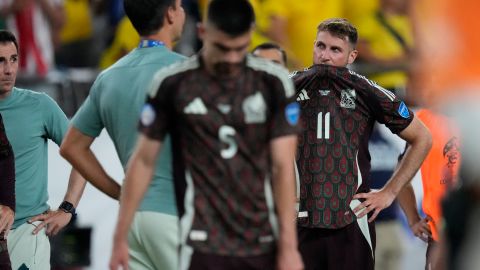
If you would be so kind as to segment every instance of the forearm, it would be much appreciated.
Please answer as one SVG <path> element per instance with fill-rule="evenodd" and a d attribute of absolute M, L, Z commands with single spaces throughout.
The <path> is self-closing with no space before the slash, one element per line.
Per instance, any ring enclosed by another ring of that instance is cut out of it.
<path fill-rule="evenodd" d="M 411 226 L 421 220 L 421 218 L 418 212 L 415 194 L 413 188 L 411 184 L 408 184 L 402 189 L 398 195 L 397 199 L 401 207 L 407 218 L 409 225 Z"/>
<path fill-rule="evenodd" d="M 86 185 L 86 180 L 81 176 L 79 172 L 73 169 L 72 169 L 69 180 L 67 191 L 64 200 L 69 202 L 71 203 L 76 207 L 77 207 Z"/>
<path fill-rule="evenodd" d="M 273 184 L 274 198 L 278 216 L 279 228 L 279 239 L 278 248 L 281 249 L 287 247 L 297 247 L 296 231 L 295 224 L 295 196 L 294 192 L 295 188 L 293 166 L 292 169 L 285 169 L 281 168 L 276 170 L 273 174 Z"/>
<path fill-rule="evenodd" d="M 386 183 L 385 189 L 397 196 L 403 187 L 412 180 L 414 176 L 419 169 L 431 148 L 432 140 L 430 133 L 423 124 L 415 118 L 411 128 L 409 125 L 407 133 L 411 133 L 413 128 L 415 133 L 412 137 L 411 134 L 401 134 L 401 136 L 407 137 L 407 142 L 409 146 L 406 151 L 404 156 L 400 162 L 391 179 Z"/>
<path fill-rule="evenodd" d="M 295 135 L 276 138 L 271 144 L 272 152 L 272 176 L 274 199 L 278 216 L 279 228 L 279 239 L 278 246 L 279 250 L 291 248 L 297 248 L 297 243 L 295 222 L 296 218 L 295 203 L 295 181 L 294 162 L 295 158 L 294 154 L 296 149 L 297 141 L 297 136 Z"/>
<path fill-rule="evenodd" d="M 77 146 L 73 146 L 73 147 L 69 149 L 61 148 L 61 152 L 62 156 L 70 162 L 91 184 L 104 193 L 110 197 L 114 199 L 119 200 L 121 187 L 118 183 L 107 174 L 92 151 L 88 148 L 81 148 Z"/>

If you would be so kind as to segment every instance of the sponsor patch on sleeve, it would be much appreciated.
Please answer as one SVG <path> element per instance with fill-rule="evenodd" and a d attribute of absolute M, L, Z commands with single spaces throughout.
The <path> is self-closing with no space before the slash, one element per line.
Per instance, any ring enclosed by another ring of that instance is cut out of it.
<path fill-rule="evenodd" d="M 144 126 L 148 126 L 152 124 L 154 122 L 156 115 L 155 111 L 152 106 L 153 105 L 147 104 L 145 104 L 142 109 L 140 118 L 141 122 Z"/>
<path fill-rule="evenodd" d="M 285 115 L 288 123 L 293 126 L 297 125 L 298 122 L 300 117 L 300 107 L 298 103 L 297 102 L 293 102 L 289 104 L 288 104 L 285 109 Z"/>
<path fill-rule="evenodd" d="M 404 102 L 402 101 L 398 109 L 398 111 L 399 115 L 403 117 L 404 118 L 409 118 L 410 116 L 410 114 L 408 108 Z"/>

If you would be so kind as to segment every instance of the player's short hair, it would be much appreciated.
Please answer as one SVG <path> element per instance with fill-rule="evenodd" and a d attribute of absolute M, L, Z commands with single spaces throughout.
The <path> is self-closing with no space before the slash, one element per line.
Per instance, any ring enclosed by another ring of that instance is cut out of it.
<path fill-rule="evenodd" d="M 250 30 L 255 22 L 255 16 L 253 8 L 248 0 L 212 0 L 208 6 L 207 15 L 207 22 L 211 24 L 221 31 L 233 37 L 238 36 L 247 32 Z"/>
<path fill-rule="evenodd" d="M 17 40 L 14 34 L 8 30 L 2 29 L 0 31 L 0 43 L 4 43 L 13 42 L 17 50 L 17 54 L 19 48 Z"/>
<path fill-rule="evenodd" d="M 347 39 L 348 42 L 354 47 L 355 47 L 357 43 L 358 37 L 357 29 L 347 20 L 343 18 L 332 18 L 324 21 L 319 24 L 317 28 L 317 35 L 319 31 L 320 32 L 325 31 L 336 37 L 343 39 Z"/>
<path fill-rule="evenodd" d="M 253 53 L 258 50 L 266 50 L 273 49 L 277 50 L 281 53 L 282 59 L 284 63 L 287 63 L 287 55 L 285 51 L 282 47 L 275 43 L 267 42 L 260 44 L 253 49 L 252 52 Z"/>
<path fill-rule="evenodd" d="M 156 33 L 162 26 L 163 28 L 164 17 L 169 7 L 175 8 L 176 0 L 124 0 L 124 7 L 126 15 L 127 15 L 136 31 L 142 36 L 150 35 Z"/>

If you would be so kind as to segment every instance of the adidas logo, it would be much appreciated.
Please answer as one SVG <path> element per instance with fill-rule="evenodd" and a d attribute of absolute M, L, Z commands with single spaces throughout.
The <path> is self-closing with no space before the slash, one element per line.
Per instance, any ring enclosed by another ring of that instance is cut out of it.
<path fill-rule="evenodd" d="M 310 99 L 308 95 L 306 90 L 304 89 L 302 89 L 299 94 L 297 98 L 297 101 L 303 101 L 308 100 Z"/>
<path fill-rule="evenodd" d="M 197 97 L 186 106 L 183 111 L 186 114 L 198 114 L 203 115 L 207 114 L 207 109 L 202 100 L 198 97 Z"/>

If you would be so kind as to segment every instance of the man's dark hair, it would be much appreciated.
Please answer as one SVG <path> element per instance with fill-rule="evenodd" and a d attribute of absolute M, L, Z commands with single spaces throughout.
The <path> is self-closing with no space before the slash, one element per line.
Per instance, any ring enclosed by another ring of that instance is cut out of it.
<path fill-rule="evenodd" d="M 11 32 L 7 30 L 1 29 L 0 32 L 0 43 L 2 43 L 13 42 L 18 52 L 18 43 L 16 38 L 14 34 Z"/>
<path fill-rule="evenodd" d="M 124 5 L 125 13 L 140 36 L 145 36 L 153 34 L 157 32 L 163 25 L 164 17 L 166 14 L 169 7 L 175 8 L 176 0 L 124 0 Z"/>
<path fill-rule="evenodd" d="M 333 19 L 328 19 L 320 23 L 317 28 L 317 33 L 324 31 L 328 32 L 334 36 L 346 40 L 355 48 L 357 41 L 358 37 L 357 30 L 348 20 L 341 18 L 331 18 Z"/>
<path fill-rule="evenodd" d="M 207 17 L 207 22 L 212 24 L 221 31 L 233 37 L 243 34 L 250 30 L 255 21 L 255 15 L 252 7 L 248 0 L 212 0 L 208 6 Z"/>
<path fill-rule="evenodd" d="M 282 61 L 283 59 L 284 63 L 287 63 L 287 55 L 284 49 L 278 45 L 279 44 L 269 42 L 265 42 L 265 43 L 260 44 L 253 49 L 252 52 L 253 53 L 258 50 L 264 50 L 275 49 L 277 50 L 281 53 L 282 57 Z"/>

